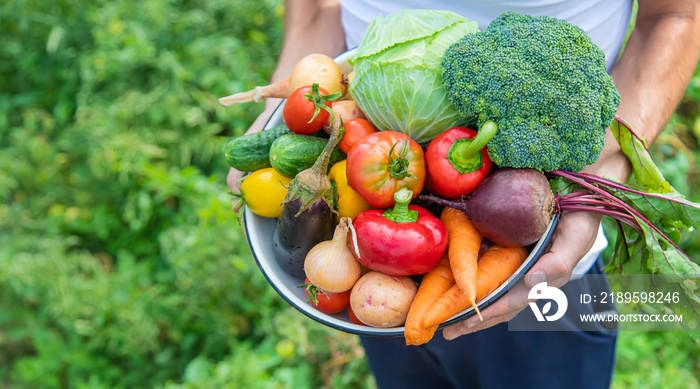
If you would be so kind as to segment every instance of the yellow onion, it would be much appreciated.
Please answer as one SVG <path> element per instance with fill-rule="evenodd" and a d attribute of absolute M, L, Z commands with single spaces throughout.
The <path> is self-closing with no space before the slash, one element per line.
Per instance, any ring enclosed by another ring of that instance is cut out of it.
<path fill-rule="evenodd" d="M 295 66 L 289 78 L 289 93 L 290 93 L 301 87 L 308 86 L 316 83 L 330 94 L 338 92 L 345 95 L 346 86 L 341 68 L 332 58 L 322 54 L 310 54 L 301 59 Z"/>
<path fill-rule="evenodd" d="M 348 245 L 348 233 L 351 223 L 351 219 L 347 217 L 343 217 L 335 230 L 332 240 L 324 241 L 319 243 L 310 250 L 305 259 L 304 266 L 305 273 L 311 283 L 324 291 L 335 293 L 341 293 L 351 289 L 360 277 L 361 273 L 361 267 L 359 263 L 353 255 Z"/>
<path fill-rule="evenodd" d="M 346 74 L 345 75 L 344 82 L 348 90 L 354 78 L 354 70 L 353 70 Z M 351 94 L 349 93 L 345 93 L 341 98 L 340 100 L 354 100 Z"/>

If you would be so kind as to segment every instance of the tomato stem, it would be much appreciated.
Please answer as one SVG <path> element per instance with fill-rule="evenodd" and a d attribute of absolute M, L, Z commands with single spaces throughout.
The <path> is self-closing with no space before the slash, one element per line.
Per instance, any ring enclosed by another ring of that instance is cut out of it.
<path fill-rule="evenodd" d="M 234 212 L 238 212 L 244 204 L 244 200 L 242 195 L 239 191 L 239 193 L 231 192 L 234 201 L 237 201 L 233 204 L 233 208 Z"/>
<path fill-rule="evenodd" d="M 238 213 L 240 210 L 245 204 L 244 198 L 242 192 L 242 182 L 248 177 L 246 176 L 245 176 L 238 179 L 235 184 L 238 189 L 238 192 L 231 192 L 232 198 L 237 201 L 233 204 L 233 210 Z"/>
<path fill-rule="evenodd" d="M 391 177 L 398 180 L 401 180 L 408 177 L 413 178 L 417 178 L 408 170 L 409 162 L 406 156 L 410 147 L 408 140 L 404 138 L 401 145 L 401 148 L 396 157 L 393 156 L 393 152 L 398 142 L 393 144 L 389 152 L 389 161 L 388 170 Z"/>
<path fill-rule="evenodd" d="M 331 120 L 332 124 L 334 120 L 334 114 L 331 108 L 323 104 L 328 101 L 333 101 L 338 99 L 342 96 L 341 92 L 337 92 L 333 94 L 327 95 L 322 95 L 319 90 L 319 84 L 313 83 L 311 87 L 311 94 L 305 94 L 304 96 L 307 100 L 315 105 L 315 111 L 313 116 L 307 123 L 313 122 L 318 115 L 322 109 L 326 111 L 330 114 Z"/>
<path fill-rule="evenodd" d="M 298 288 L 302 288 L 309 292 L 309 295 L 307 299 L 307 302 L 313 302 L 313 304 L 318 305 L 317 295 L 320 291 L 317 286 L 310 282 L 308 283 L 297 286 Z"/>

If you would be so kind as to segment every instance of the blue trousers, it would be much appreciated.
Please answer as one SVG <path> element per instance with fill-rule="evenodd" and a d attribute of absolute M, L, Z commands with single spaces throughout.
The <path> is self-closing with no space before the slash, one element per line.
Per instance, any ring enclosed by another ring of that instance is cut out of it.
<path fill-rule="evenodd" d="M 360 337 L 371 369 L 380 389 L 395 388 L 407 389 L 414 388 L 552 388 L 583 389 L 608 388 L 611 383 L 614 368 L 617 333 L 603 328 L 599 331 L 509 331 L 507 322 L 447 342 L 439 330 L 430 342 L 421 346 L 406 346 L 403 338 Z M 581 292 L 596 293 L 611 290 L 604 277 L 597 277 L 593 280 L 584 277 L 570 282 L 561 289 L 569 295 L 576 295 Z M 602 274 L 600 260 L 591 269 L 588 274 Z M 560 321 L 582 313 L 593 313 L 593 308 L 589 311 L 568 312 Z M 513 320 L 522 320 L 521 315 L 535 316 L 527 307 Z"/>

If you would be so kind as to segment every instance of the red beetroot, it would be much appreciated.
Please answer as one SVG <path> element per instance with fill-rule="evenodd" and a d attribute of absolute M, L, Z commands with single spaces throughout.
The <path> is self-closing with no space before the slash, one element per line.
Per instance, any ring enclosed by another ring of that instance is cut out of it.
<path fill-rule="evenodd" d="M 532 169 L 522 169 L 504 168 L 498 170 L 484 180 L 467 200 L 450 201 L 431 196 L 419 196 L 419 198 L 449 206 L 464 211 L 473 225 L 483 236 L 500 245 L 523 247 L 531 244 L 540 239 L 548 227 L 556 211 L 556 203 L 548 181 L 542 172 Z"/>

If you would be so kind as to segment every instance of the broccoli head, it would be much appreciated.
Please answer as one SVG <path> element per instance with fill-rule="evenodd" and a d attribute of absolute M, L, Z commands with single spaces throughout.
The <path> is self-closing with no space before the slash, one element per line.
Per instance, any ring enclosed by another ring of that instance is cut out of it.
<path fill-rule="evenodd" d="M 481 126 L 488 121 L 497 123 L 497 130 L 488 144 L 488 153 L 493 162 L 502 167 L 531 168 L 547 171 L 558 169 L 578 171 L 597 160 L 604 144 L 605 130 L 614 120 L 620 97 L 610 77 L 607 73 L 604 53 L 582 29 L 559 19 L 548 17 L 535 17 L 508 12 L 493 21 L 485 31 L 467 35 L 447 49 L 442 64 L 442 80 L 450 102 L 461 115 Z"/>

